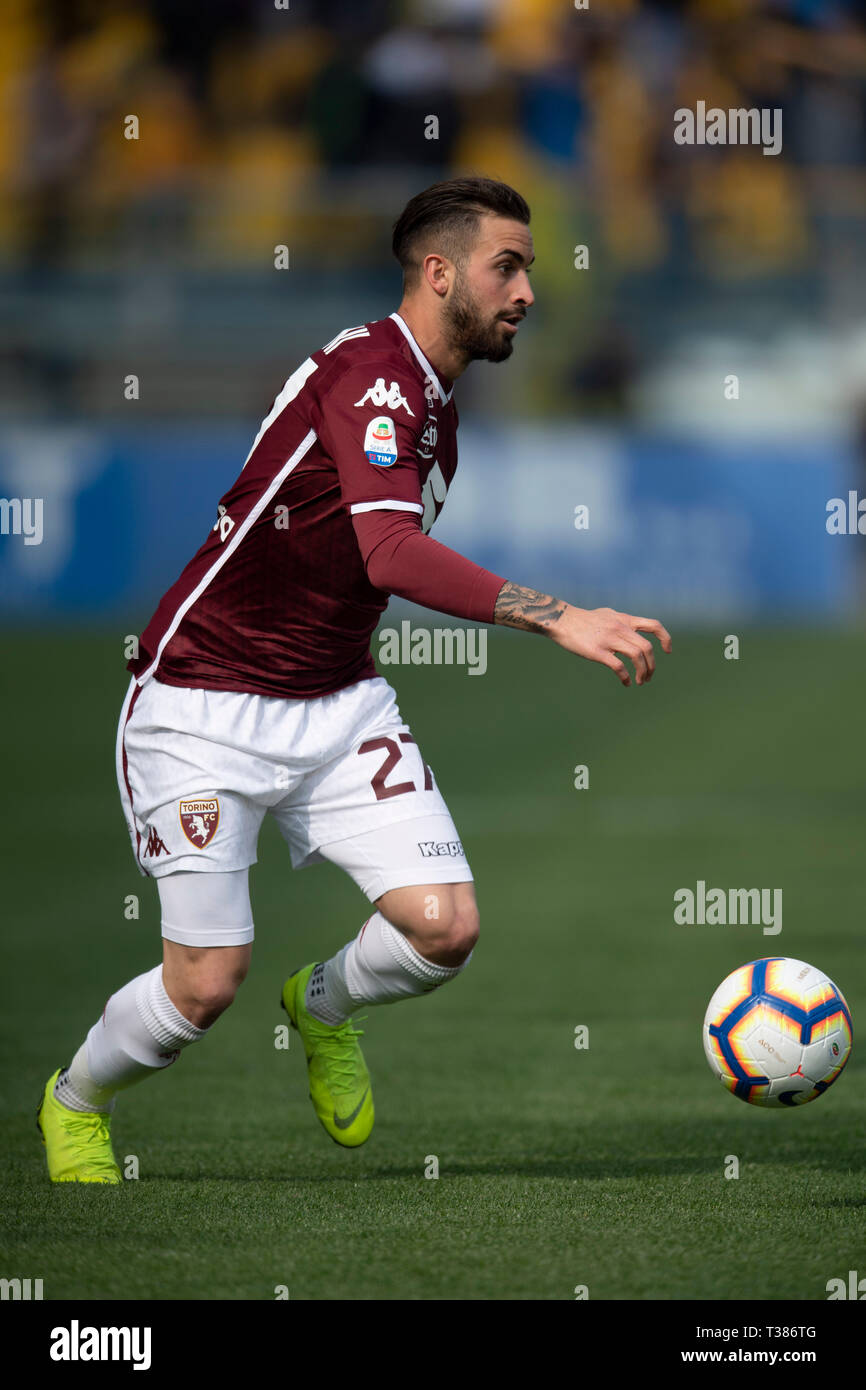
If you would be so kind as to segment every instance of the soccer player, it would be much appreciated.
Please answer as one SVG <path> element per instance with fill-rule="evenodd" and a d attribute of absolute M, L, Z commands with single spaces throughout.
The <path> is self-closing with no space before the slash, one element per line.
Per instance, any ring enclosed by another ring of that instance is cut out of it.
<path fill-rule="evenodd" d="M 304 965 L 284 982 L 282 1004 L 304 1043 L 313 1109 L 332 1140 L 351 1148 L 367 1140 L 375 1118 L 370 1079 L 351 1019 L 359 1007 L 421 996 L 453 979 L 468 965 L 479 930 L 471 868 L 442 794 L 370 653 L 370 640 L 391 593 L 474 623 L 504 625 L 547 636 L 568 652 L 607 666 L 628 686 L 630 659 L 638 686 L 652 678 L 655 661 L 649 632 L 670 652 L 670 637 L 660 622 L 603 608 L 590 611 L 506 580 L 429 538 L 457 466 L 454 382 L 474 359 L 505 362 L 532 303 L 530 209 L 516 190 L 487 178 L 460 178 L 434 185 L 411 199 L 394 226 L 393 251 L 403 270 L 403 298 L 396 313 L 341 332 L 297 367 L 275 399 L 206 540 L 165 595 L 143 634 L 118 728 L 116 772 L 138 868 L 157 880 L 164 960 L 114 993 L 69 1064 L 48 1079 L 37 1115 L 52 1181 L 121 1182 L 108 1128 L 117 1093 L 172 1064 L 230 1006 L 249 966 L 254 932 L 247 881 L 264 815 L 274 815 L 296 869 L 327 859 L 349 873 L 375 909 L 354 937 L 329 959 Z"/>

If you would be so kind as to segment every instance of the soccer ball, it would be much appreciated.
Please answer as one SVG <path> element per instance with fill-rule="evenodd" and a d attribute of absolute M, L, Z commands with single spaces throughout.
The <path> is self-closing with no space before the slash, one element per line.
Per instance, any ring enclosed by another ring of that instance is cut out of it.
<path fill-rule="evenodd" d="M 774 957 L 756 960 L 733 971 L 714 992 L 706 1012 L 703 1028 L 704 1049 L 710 1068 L 732 1094 L 754 1105 L 778 1107 L 804 1104 L 822 1095 L 841 1073 L 850 1055 L 853 1039 L 851 1016 L 845 999 L 831 979 L 814 967 L 793 958 Z"/>

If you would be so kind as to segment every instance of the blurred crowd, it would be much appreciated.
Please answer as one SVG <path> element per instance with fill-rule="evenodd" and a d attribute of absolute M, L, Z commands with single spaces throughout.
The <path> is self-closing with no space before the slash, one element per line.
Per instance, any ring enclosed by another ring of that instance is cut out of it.
<path fill-rule="evenodd" d="M 189 381 L 194 353 L 210 344 L 211 321 L 197 329 L 195 293 L 180 311 L 179 296 L 198 274 L 217 276 L 222 305 L 230 278 L 245 277 L 267 305 L 276 245 L 290 250 L 299 344 L 308 349 L 302 304 L 331 287 L 346 309 L 316 311 L 310 333 L 381 314 L 381 286 L 400 288 L 390 256 L 390 226 L 409 197 L 432 181 L 470 171 L 513 182 L 532 205 L 540 334 L 520 410 L 586 399 L 619 408 L 626 387 L 681 315 L 735 304 L 736 331 L 758 330 L 777 310 L 766 298 L 775 282 L 782 307 L 866 319 L 862 250 L 866 228 L 866 23 L 856 0 L 357 0 L 4 0 L 0 57 L 0 290 L 11 293 L 21 326 L 0 366 L 12 365 L 0 395 L 42 403 L 66 376 L 69 399 L 97 411 L 100 387 L 82 397 L 82 336 L 59 343 L 72 321 L 91 325 L 94 381 L 104 343 L 118 340 L 118 323 L 100 320 L 99 300 L 64 301 L 92 271 L 128 286 L 120 313 L 142 354 L 142 322 L 164 329 L 173 312 L 190 341 L 177 348 Z M 674 139 L 674 111 L 703 102 L 709 107 L 782 110 L 783 152 L 774 158 L 753 146 L 680 145 Z M 251 373 L 226 383 L 225 408 L 246 410 L 260 388 L 254 356 L 281 358 L 293 343 L 266 345 L 230 326 Z M 153 373 L 164 367 L 158 398 L 168 410 L 173 376 L 163 340 L 155 340 Z M 576 275 L 574 250 L 589 247 L 593 275 Z M 201 356 L 202 391 L 210 391 L 210 364 Z M 472 388 L 483 406 L 483 375 Z"/>
<path fill-rule="evenodd" d="M 828 205 L 862 214 L 866 117 L 866 30 L 856 0 L 654 0 L 586 0 L 586 9 L 558 0 L 246 0 L 5 0 L 0 65 L 0 180 L 4 189 L 0 257 L 8 265 L 109 259 L 139 234 L 167 253 L 211 264 L 260 264 L 264 247 L 288 240 L 339 260 L 382 256 L 381 225 L 398 213 L 402 190 L 461 170 L 490 171 L 519 185 L 552 236 L 564 208 L 591 224 L 597 245 L 612 265 L 644 271 L 686 251 L 711 265 L 731 255 L 740 274 L 799 264 L 814 245 L 816 219 Z M 700 101 L 720 108 L 766 106 L 784 111 L 783 158 L 766 157 L 756 148 L 681 147 L 673 141 L 673 110 Z M 123 138 L 127 116 L 138 117 L 139 139 Z"/>

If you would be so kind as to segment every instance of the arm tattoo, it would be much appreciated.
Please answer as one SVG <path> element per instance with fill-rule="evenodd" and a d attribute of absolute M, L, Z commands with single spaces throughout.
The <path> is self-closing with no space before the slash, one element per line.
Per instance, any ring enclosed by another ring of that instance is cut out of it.
<path fill-rule="evenodd" d="M 546 633 L 568 606 L 566 602 L 529 588 L 506 582 L 499 593 L 495 606 L 493 619 L 494 623 L 539 633 Z"/>

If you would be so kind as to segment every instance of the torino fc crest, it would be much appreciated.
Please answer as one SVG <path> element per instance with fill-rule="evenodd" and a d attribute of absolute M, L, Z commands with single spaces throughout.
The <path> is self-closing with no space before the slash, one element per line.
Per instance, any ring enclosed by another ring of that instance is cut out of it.
<path fill-rule="evenodd" d="M 189 842 L 200 849 L 208 845 L 216 833 L 220 815 L 218 798 L 199 798 L 179 801 L 180 822 L 184 833 Z"/>

